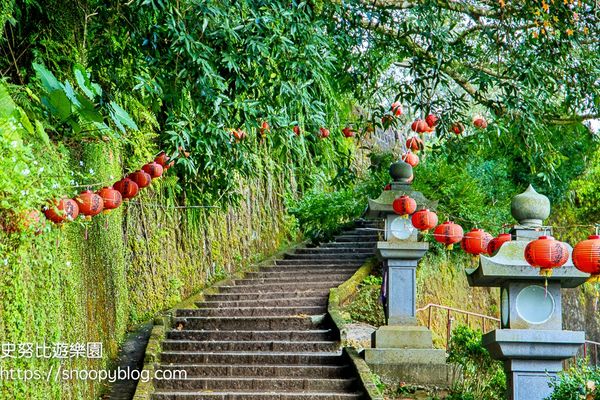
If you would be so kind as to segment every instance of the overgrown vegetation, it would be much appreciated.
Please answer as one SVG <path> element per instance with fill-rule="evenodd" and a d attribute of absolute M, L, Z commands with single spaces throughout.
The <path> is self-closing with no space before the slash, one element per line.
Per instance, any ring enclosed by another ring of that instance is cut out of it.
<path fill-rule="evenodd" d="M 389 179 L 388 167 L 393 161 L 392 153 L 386 153 L 378 156 L 376 164 L 372 161 L 367 175 L 358 179 L 356 172 L 350 169 L 342 169 L 333 179 L 331 188 L 321 185 L 307 192 L 299 199 L 292 199 L 288 201 L 290 214 L 295 217 L 301 230 L 306 237 L 314 242 L 319 242 L 329 240 L 335 232 L 345 225 L 349 224 L 365 212 L 368 199 L 378 196 Z"/>
<path fill-rule="evenodd" d="M 385 324 L 385 317 L 383 307 L 381 300 L 381 285 L 382 283 L 381 276 L 370 275 L 362 282 L 356 294 L 348 305 L 344 308 L 344 312 L 350 317 L 352 321 L 366 323 L 378 327 Z"/>
<path fill-rule="evenodd" d="M 456 366 L 460 378 L 451 389 L 450 393 L 446 399 L 451 400 L 501 400 L 505 398 L 506 388 L 506 378 L 501 362 L 491 358 L 489 353 L 481 344 L 482 334 L 481 330 L 473 330 L 463 324 L 454 328 L 447 361 Z"/>
<path fill-rule="evenodd" d="M 600 369 L 593 367 L 588 364 L 588 360 L 579 360 L 576 364 L 570 367 L 567 371 L 560 373 L 558 377 L 551 384 L 553 391 L 551 396 L 546 400 L 563 400 L 596 399 L 600 398 Z"/>

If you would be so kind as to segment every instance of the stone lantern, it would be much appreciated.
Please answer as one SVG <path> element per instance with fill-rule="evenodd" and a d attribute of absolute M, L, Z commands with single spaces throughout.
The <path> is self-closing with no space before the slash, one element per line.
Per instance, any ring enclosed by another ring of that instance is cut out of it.
<path fill-rule="evenodd" d="M 370 199 L 368 215 L 385 219 L 385 229 L 384 240 L 377 243 L 377 255 L 383 263 L 386 320 L 387 325 L 379 328 L 373 335 L 371 349 L 365 349 L 365 360 L 374 372 L 379 374 L 385 381 L 401 381 L 416 384 L 430 384 L 447 385 L 449 376 L 449 370 L 445 362 L 445 351 L 433 348 L 431 332 L 425 327 L 417 325 L 416 312 L 416 268 L 419 261 L 429 249 L 429 243 L 419 240 L 418 230 L 412 225 L 411 220 L 398 215 L 393 210 L 393 200 L 403 195 L 408 195 L 416 201 L 418 209 L 428 208 L 435 209 L 438 202 L 431 202 L 422 193 L 413 190 L 410 183 L 413 177 L 413 168 L 402 160 L 391 165 L 390 172 L 393 182 L 389 191 L 385 191 L 376 199 Z"/>
<path fill-rule="evenodd" d="M 562 317 L 561 288 L 574 288 L 584 283 L 589 277 L 575 268 L 570 260 L 562 267 L 554 269 L 552 276 L 546 278 L 539 275 L 539 270 L 530 266 L 524 258 L 525 248 L 529 242 L 543 235 L 551 234 L 551 227 L 543 227 L 543 221 L 550 215 L 550 203 L 547 197 L 538 193 L 530 186 L 525 192 L 514 197 L 511 206 L 511 213 L 518 222 L 511 230 L 512 241 L 504 243 L 493 257 L 481 256 L 479 267 L 466 271 L 470 286 L 501 287 L 501 328 L 483 335 L 483 344 L 494 358 L 504 361 L 508 382 L 508 399 L 513 400 L 542 400 L 552 393 L 548 383 L 562 368 L 562 361 L 574 357 L 585 340 L 585 332 L 562 330 Z"/>

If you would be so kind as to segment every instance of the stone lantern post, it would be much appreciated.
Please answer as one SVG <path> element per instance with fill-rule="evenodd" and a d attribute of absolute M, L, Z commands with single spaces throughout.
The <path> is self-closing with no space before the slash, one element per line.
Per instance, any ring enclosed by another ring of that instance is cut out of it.
<path fill-rule="evenodd" d="M 523 257 L 526 245 L 540 236 L 551 233 L 551 228 L 543 227 L 543 220 L 550 215 L 550 203 L 547 197 L 538 193 L 530 186 L 525 192 L 512 198 L 511 213 L 518 222 L 511 230 L 512 241 L 504 243 L 494 257 L 481 256 L 479 267 L 466 271 L 470 286 L 501 287 L 501 328 L 483 335 L 483 344 L 494 358 L 504 361 L 508 382 L 508 399 L 513 400 L 541 400 L 552 394 L 548 383 L 562 368 L 562 361 L 574 357 L 585 340 L 585 332 L 562 330 L 561 288 L 574 288 L 584 283 L 589 277 L 575 268 L 570 260 L 564 266 L 554 269 L 552 276 L 547 278 L 547 291 L 544 277 L 539 275 L 539 269 L 531 267 Z"/>
<path fill-rule="evenodd" d="M 410 218 L 404 218 L 394 213 L 392 203 L 399 196 L 408 195 L 416 201 L 418 209 L 430 208 L 434 210 L 438 203 L 431 202 L 419 192 L 413 190 L 410 183 L 413 177 L 412 167 L 403 161 L 399 161 L 391 165 L 390 172 L 393 182 L 389 191 L 385 191 L 376 199 L 369 199 L 369 216 L 385 218 L 385 228 L 384 241 L 377 242 L 377 255 L 383 262 L 385 281 L 385 305 L 387 325 L 379 328 L 373 335 L 371 349 L 365 349 L 365 360 L 372 370 L 377 373 L 388 382 L 397 381 L 409 382 L 415 384 L 435 384 L 444 385 L 448 383 L 449 372 L 445 360 L 445 351 L 433 348 L 431 332 L 425 327 L 417 325 L 416 314 L 416 299 L 417 295 L 416 268 L 419 261 L 425 254 L 429 247 L 428 243 L 419 240 L 418 231 L 412 224 Z"/>

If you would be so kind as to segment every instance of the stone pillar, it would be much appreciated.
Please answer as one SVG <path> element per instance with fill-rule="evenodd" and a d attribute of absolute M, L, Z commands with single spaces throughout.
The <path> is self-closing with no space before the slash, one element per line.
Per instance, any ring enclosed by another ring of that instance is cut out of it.
<path fill-rule="evenodd" d="M 574 288 L 584 283 L 589 276 L 575 269 L 570 260 L 563 266 L 554 270 L 552 276 L 547 279 L 547 289 L 545 278 L 539 275 L 539 270 L 528 265 L 524 257 L 525 248 L 529 242 L 551 232 L 550 228 L 541 226 L 550 213 L 550 203 L 546 197 L 539 194 L 530 186 L 526 191 L 513 199 L 511 207 L 512 216 L 519 222 L 511 229 L 512 241 L 504 243 L 494 256 L 481 256 L 479 267 L 466 271 L 470 286 L 501 287 L 501 328 L 483 335 L 483 344 L 494 358 L 503 361 L 508 380 L 508 400 L 543 400 L 551 394 L 549 380 L 562 370 L 562 361 L 574 357 L 585 340 L 585 332 L 562 330 L 562 315 L 561 288 Z"/>
<path fill-rule="evenodd" d="M 398 162 L 391 165 L 390 174 L 394 180 L 392 190 L 383 192 L 377 200 L 369 200 L 369 212 L 371 216 L 386 217 L 385 240 L 377 243 L 377 255 L 382 260 L 386 279 L 386 317 L 387 325 L 379 328 L 373 335 L 371 349 L 365 349 L 365 360 L 374 372 L 378 374 L 388 383 L 406 382 L 414 384 L 445 385 L 449 383 L 449 370 L 445 362 L 446 355 L 444 350 L 433 348 L 431 332 L 425 327 L 417 325 L 416 312 L 417 285 L 416 278 L 417 264 L 429 248 L 428 243 L 419 240 L 418 233 L 409 219 L 396 215 L 392 207 L 393 200 L 402 195 L 407 195 L 415 199 L 419 208 L 435 208 L 437 204 L 428 200 L 420 193 L 413 190 L 409 183 L 412 179 L 412 167 L 404 162 Z"/>

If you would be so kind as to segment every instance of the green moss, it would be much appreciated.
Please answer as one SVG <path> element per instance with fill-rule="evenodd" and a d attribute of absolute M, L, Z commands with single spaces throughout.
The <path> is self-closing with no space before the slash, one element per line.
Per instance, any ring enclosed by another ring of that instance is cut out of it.
<path fill-rule="evenodd" d="M 63 362 L 62 367 L 96 369 L 109 368 L 128 328 L 150 318 L 195 293 L 209 282 L 245 268 L 263 255 L 273 253 L 295 233 L 286 219 L 281 197 L 268 194 L 272 190 L 281 190 L 285 176 L 279 176 L 242 182 L 242 189 L 247 195 L 247 201 L 228 209 L 170 209 L 165 195 L 176 182 L 175 178 L 167 176 L 132 201 L 105 215 L 98 215 L 90 222 L 79 221 L 67 224 L 62 228 L 52 227 L 39 236 L 31 234 L 16 239 L 0 231 L 2 250 L 0 276 L 0 343 L 73 343 L 103 342 L 104 356 L 101 360 L 75 359 Z M 97 399 L 104 386 L 91 381 L 40 381 L 32 382 L 0 380 L 0 398 L 55 399 Z M 89 143 L 73 149 L 72 160 L 82 160 L 85 168 L 94 168 L 94 173 L 87 182 L 110 182 L 123 175 L 120 149 L 105 143 Z M 1 359 L 1 368 L 39 369 L 45 371 L 61 365 L 59 360 L 31 359 Z M 72 168 L 79 168 L 79 163 L 74 161 Z"/>

